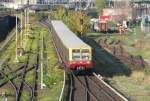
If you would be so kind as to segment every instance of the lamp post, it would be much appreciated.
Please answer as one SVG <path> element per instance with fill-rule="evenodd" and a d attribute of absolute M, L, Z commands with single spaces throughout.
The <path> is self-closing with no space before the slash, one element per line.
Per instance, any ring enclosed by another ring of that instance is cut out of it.
<path fill-rule="evenodd" d="M 23 21 L 22 11 L 20 15 L 21 17 L 20 18 L 21 20 L 20 24 L 21 30 L 20 34 L 21 32 L 21 42 L 20 45 L 22 49 L 23 47 L 23 30 L 22 32 L 23 28 L 23 23 L 22 19 Z"/>
<path fill-rule="evenodd" d="M 26 19 L 27 21 L 26 16 L 26 9 L 24 9 L 24 16 L 25 14 L 24 19 L 24 27 L 25 37 L 26 39 L 26 21 L 27 23 Z"/>
<path fill-rule="evenodd" d="M 43 89 L 43 83 L 44 85 L 43 80 L 43 68 L 44 68 L 43 64 L 44 66 L 43 61 L 43 33 L 41 33 L 41 40 L 42 38 L 41 42 L 42 40 L 41 45 L 41 89 Z"/>
<path fill-rule="evenodd" d="M 18 15 L 16 13 L 16 62 L 18 62 Z"/>

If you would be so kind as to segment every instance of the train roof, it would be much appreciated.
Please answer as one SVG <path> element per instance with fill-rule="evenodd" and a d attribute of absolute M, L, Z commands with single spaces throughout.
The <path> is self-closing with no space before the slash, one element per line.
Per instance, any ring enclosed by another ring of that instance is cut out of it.
<path fill-rule="evenodd" d="M 76 34 L 72 32 L 62 21 L 58 20 L 54 20 L 50 22 L 52 23 L 54 29 L 55 29 L 56 32 L 59 37 L 63 43 L 67 48 L 92 48 L 90 46 L 85 43 L 79 38 L 75 35 Z"/>

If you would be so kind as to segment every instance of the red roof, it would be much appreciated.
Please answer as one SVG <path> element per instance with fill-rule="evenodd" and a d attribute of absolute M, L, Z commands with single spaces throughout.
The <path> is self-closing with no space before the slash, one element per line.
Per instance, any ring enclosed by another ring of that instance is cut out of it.
<path fill-rule="evenodd" d="M 102 20 L 108 20 L 109 18 L 109 16 L 99 16 L 99 19 Z"/>

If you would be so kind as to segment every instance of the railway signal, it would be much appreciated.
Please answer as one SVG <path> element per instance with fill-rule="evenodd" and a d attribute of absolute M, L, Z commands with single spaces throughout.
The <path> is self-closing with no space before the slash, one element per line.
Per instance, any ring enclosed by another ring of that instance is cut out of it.
<path fill-rule="evenodd" d="M 43 61 L 44 60 L 43 57 L 43 33 L 41 33 L 41 42 L 42 40 L 41 45 L 41 88 L 42 90 L 44 86 L 43 79 L 43 70 L 44 66 Z"/>

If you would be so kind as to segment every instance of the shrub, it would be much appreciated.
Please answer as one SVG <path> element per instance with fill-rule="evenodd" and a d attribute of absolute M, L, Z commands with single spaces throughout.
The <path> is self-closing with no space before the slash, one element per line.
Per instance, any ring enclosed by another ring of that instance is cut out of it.
<path fill-rule="evenodd" d="M 148 75 L 150 75 L 150 65 L 146 66 L 144 70 L 145 70 L 145 74 Z"/>
<path fill-rule="evenodd" d="M 24 55 L 19 57 L 19 62 L 23 62 L 27 61 L 27 57 L 28 59 L 27 55 Z"/>
<path fill-rule="evenodd" d="M 50 76 L 46 75 L 44 78 L 44 82 L 48 88 L 51 88 L 54 82 L 54 80 L 52 76 Z"/>

